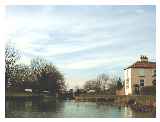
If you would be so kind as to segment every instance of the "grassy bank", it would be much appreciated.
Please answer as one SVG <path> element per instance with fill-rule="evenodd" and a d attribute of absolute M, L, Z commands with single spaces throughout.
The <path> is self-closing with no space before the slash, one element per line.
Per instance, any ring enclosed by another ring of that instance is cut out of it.
<path fill-rule="evenodd" d="M 156 96 L 146 95 L 142 95 L 140 96 L 115 96 L 115 101 L 114 102 L 118 104 L 129 104 L 136 103 L 144 105 L 150 105 L 155 106 L 156 104 L 155 105 L 156 101 Z"/>
<path fill-rule="evenodd" d="M 34 95 L 30 92 L 24 92 L 20 91 L 22 92 L 14 91 L 7 91 L 5 94 L 6 97 L 22 97 L 27 96 L 25 97 L 32 96 Z"/>
<path fill-rule="evenodd" d="M 15 99 L 24 100 L 40 100 L 44 102 L 45 101 L 53 101 L 54 99 L 54 102 L 57 98 L 55 96 L 51 96 L 44 94 L 39 94 L 30 92 L 20 91 L 7 91 L 5 95 L 6 99 L 9 100 L 17 100 Z"/>
<path fill-rule="evenodd" d="M 147 105 L 151 105 L 155 106 L 156 100 L 156 96 L 147 95 L 135 96 L 124 96 L 108 95 L 80 95 L 82 96 L 77 96 L 76 95 L 75 100 L 84 101 L 88 101 L 92 102 L 93 100 L 93 102 L 97 101 L 104 102 L 114 102 L 116 104 L 128 104 L 128 103 L 133 101 L 137 103 Z"/>
<path fill-rule="evenodd" d="M 11 90 L 7 90 L 5 94 L 6 99 L 10 99 L 8 100 L 12 99 L 10 100 L 15 99 L 21 99 L 25 100 L 32 99 L 39 99 L 43 97 L 42 95 L 34 94 L 31 92 L 19 91 Z"/>

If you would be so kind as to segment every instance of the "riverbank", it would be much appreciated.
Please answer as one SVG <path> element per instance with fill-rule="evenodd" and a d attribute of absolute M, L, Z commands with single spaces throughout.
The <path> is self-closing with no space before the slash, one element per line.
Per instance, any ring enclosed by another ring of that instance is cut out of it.
<path fill-rule="evenodd" d="M 43 96 L 38 95 L 26 92 L 7 92 L 5 96 L 6 100 L 12 100 L 17 99 L 21 100 L 19 99 L 24 100 L 28 100 L 37 99 L 38 100 L 43 98 Z"/>
<path fill-rule="evenodd" d="M 115 103 L 119 105 L 126 105 L 132 108 L 132 110 L 136 111 L 137 112 L 151 112 L 153 115 L 154 116 L 156 117 L 156 96 L 144 95 L 140 96 L 117 96 L 116 100 L 115 98 Z"/>
<path fill-rule="evenodd" d="M 6 100 L 17 100 L 15 99 L 24 100 L 34 100 L 49 101 L 55 101 L 56 99 L 56 97 L 55 96 L 51 96 L 44 94 L 38 94 L 30 92 L 27 92 L 23 91 L 25 92 L 20 91 L 22 92 L 16 91 L 7 91 L 5 95 Z"/>
<path fill-rule="evenodd" d="M 103 95 L 96 95 L 98 96 L 92 95 L 81 95 L 83 96 L 79 96 L 75 97 L 76 102 L 77 101 L 86 102 L 86 101 L 93 102 L 106 102 L 108 104 L 115 105 L 119 106 L 120 109 L 122 106 L 127 106 L 131 107 L 134 111 L 139 112 L 152 112 L 154 115 L 156 112 L 156 96 L 143 96 L 145 95 L 141 96 L 121 96 L 111 95 L 107 96 Z"/>

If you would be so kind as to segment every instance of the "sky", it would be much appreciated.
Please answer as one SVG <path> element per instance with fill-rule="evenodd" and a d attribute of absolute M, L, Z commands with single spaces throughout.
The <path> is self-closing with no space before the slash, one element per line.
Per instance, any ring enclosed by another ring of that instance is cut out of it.
<path fill-rule="evenodd" d="M 155 18 L 155 6 L 93 6 L 48 6 L 50 5 L 42 6 L 31 6 L 8 6 L 6 18 L 8 27 L 8 41 L 14 45 L 16 49 L 20 50 L 21 54 L 21 58 L 20 63 L 29 64 L 30 60 L 38 56 L 46 59 L 51 62 L 63 73 L 67 83 L 70 88 L 78 86 L 80 87 L 84 85 L 85 81 L 96 78 L 96 76 L 102 73 L 108 74 L 112 76 L 119 76 L 123 79 L 124 68 L 133 63 L 139 59 L 140 55 L 147 55 L 151 61 L 155 61 L 155 51 L 156 47 L 155 34 L 156 29 Z"/>

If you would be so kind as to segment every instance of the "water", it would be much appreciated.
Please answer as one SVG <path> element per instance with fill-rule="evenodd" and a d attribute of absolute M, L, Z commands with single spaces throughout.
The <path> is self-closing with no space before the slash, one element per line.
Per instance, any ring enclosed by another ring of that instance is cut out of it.
<path fill-rule="evenodd" d="M 123 107 L 119 108 L 118 106 L 114 106 L 108 105 L 106 103 L 86 102 L 77 102 L 73 100 L 63 101 L 41 101 L 35 100 L 37 101 L 25 100 L 12 100 L 8 101 L 7 99 L 6 104 L 6 117 L 12 117 L 12 118 L 16 117 L 21 118 L 21 117 L 30 118 L 55 118 L 63 118 L 67 117 L 68 118 L 82 118 L 80 117 L 87 118 L 93 117 L 96 118 L 121 118 L 140 117 L 152 117 L 152 114 L 150 113 L 137 113 L 133 112 L 131 108 L 127 107 Z"/>

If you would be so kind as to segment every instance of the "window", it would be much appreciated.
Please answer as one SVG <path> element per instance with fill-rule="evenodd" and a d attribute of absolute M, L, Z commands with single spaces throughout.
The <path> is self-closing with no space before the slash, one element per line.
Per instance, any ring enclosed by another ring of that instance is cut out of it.
<path fill-rule="evenodd" d="M 129 88 L 129 80 L 127 78 L 126 83 L 126 88 Z"/>
<path fill-rule="evenodd" d="M 152 72 L 152 76 L 155 77 L 156 75 L 156 70 L 153 70 Z"/>
<path fill-rule="evenodd" d="M 144 86 L 144 80 L 142 78 L 140 81 L 140 86 Z"/>
<path fill-rule="evenodd" d="M 139 69 L 139 76 L 144 76 L 144 69 Z"/>

